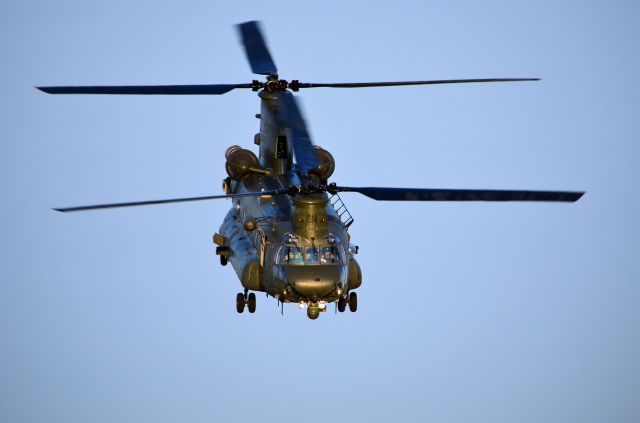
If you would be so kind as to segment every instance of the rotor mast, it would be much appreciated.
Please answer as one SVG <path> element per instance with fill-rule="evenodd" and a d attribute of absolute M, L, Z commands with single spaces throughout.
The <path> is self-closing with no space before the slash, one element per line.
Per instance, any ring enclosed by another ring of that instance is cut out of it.
<path fill-rule="evenodd" d="M 260 132 L 258 137 L 259 147 L 259 163 L 262 168 L 271 169 L 275 175 L 280 175 L 289 173 L 293 165 L 293 151 L 291 143 L 286 134 L 286 127 L 283 121 L 281 108 L 279 106 L 278 93 L 270 92 L 266 89 L 262 89 L 258 94 L 261 100 L 260 117 Z"/>

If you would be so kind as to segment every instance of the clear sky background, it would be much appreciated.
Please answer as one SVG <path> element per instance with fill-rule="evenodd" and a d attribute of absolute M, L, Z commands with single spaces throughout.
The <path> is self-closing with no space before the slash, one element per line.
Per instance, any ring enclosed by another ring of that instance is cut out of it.
<path fill-rule="evenodd" d="M 369 2 L 67 1 L 4 0 L 0 4 L 0 183 L 2 188 L 0 265 L 0 422 L 169 422 L 256 421 L 621 422 L 640 422 L 639 200 L 640 8 L 634 1 L 420 1 Z M 230 266 L 220 267 L 211 240 L 230 204 L 229 200 L 63 215 L 50 207 L 216 194 L 225 175 L 223 153 L 231 143 L 252 147 L 260 101 L 246 89 L 210 97 L 49 96 L 32 88 L 39 85 L 248 83 L 253 79 L 233 24 L 260 19 L 281 77 L 309 82 L 327 82 L 541 76 L 541 82 L 348 90 L 316 89 L 299 93 L 314 141 L 332 152 L 338 164 L 333 180 L 348 186 L 581 190 L 588 192 L 577 204 L 382 203 L 351 193 L 342 196 L 357 222 L 350 228 L 364 276 L 358 313 L 325 313 L 315 322 L 290 304 L 282 317 L 274 301 L 259 295 L 257 313 L 237 315 L 233 299 L 241 287 Z"/>

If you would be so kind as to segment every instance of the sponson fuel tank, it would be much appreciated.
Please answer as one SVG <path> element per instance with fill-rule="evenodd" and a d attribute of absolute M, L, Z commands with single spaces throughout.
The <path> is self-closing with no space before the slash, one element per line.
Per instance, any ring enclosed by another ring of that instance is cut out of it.
<path fill-rule="evenodd" d="M 234 269 L 244 288 L 257 291 L 262 291 L 262 272 L 260 263 L 258 246 L 253 243 L 249 234 L 245 228 L 243 223 L 237 218 L 235 208 L 229 211 L 226 218 L 220 229 L 220 233 L 224 240 L 224 244 L 229 248 L 231 253 L 228 258 Z"/>

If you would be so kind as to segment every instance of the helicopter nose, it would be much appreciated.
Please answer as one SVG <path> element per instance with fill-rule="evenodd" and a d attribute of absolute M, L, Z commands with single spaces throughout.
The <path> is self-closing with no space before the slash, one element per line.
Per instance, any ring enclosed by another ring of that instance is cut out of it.
<path fill-rule="evenodd" d="M 319 297 L 330 293 L 340 281 L 340 266 L 326 265 L 321 266 L 287 266 L 285 273 L 287 281 L 299 294 L 309 297 Z"/>

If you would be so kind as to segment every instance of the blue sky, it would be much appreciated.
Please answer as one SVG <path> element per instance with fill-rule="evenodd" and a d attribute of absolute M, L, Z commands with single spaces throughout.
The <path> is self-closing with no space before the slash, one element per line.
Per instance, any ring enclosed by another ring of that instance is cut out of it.
<path fill-rule="evenodd" d="M 396 2 L 378 5 L 368 2 L 172 2 L 10 1 L 0 3 L 2 95 L 0 99 L 0 178 L 2 189 L 0 264 L 0 422 L 268 421 L 410 421 L 635 422 L 640 416 L 637 394 L 640 389 L 639 285 L 639 113 L 638 6 L 630 1 Z M 381 203 L 353 194 L 342 197 L 357 221 L 350 229 L 364 274 L 357 313 L 328 314 L 313 322 L 291 305 L 282 318 L 275 303 L 259 295 L 256 315 L 235 314 L 234 297 L 241 287 L 230 267 L 220 268 L 211 240 L 230 204 L 226 201 L 152 207 L 68 215 L 52 212 L 51 207 L 219 193 L 224 171 L 224 150 L 233 143 L 251 147 L 260 103 L 253 93 L 238 90 L 219 97 L 46 96 L 31 87 L 39 85 L 246 83 L 253 79 L 232 24 L 260 19 L 281 77 L 311 82 L 330 82 L 501 77 L 542 77 L 534 83 L 307 91 L 300 94 L 314 142 L 332 151 L 338 165 L 333 180 L 346 186 L 585 190 L 587 195 L 577 204 L 441 204 Z"/>

